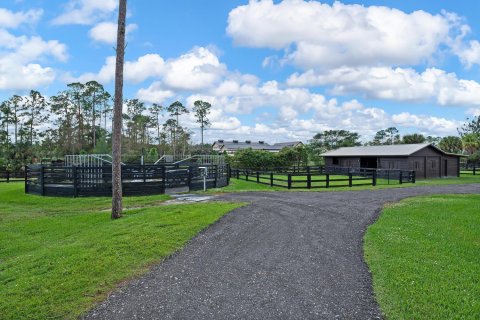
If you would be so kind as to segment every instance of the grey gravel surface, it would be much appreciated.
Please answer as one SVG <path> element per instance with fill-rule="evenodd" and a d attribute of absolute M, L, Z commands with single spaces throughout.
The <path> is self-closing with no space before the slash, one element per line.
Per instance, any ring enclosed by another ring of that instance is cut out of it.
<path fill-rule="evenodd" d="M 145 275 L 120 288 L 87 315 L 86 319 L 372 319 L 382 318 L 374 298 L 369 270 L 363 259 L 362 240 L 366 227 L 375 221 L 383 205 L 411 196 L 447 193 L 480 193 L 480 184 L 376 190 L 372 191 L 325 192 L 263 192 L 228 194 L 220 197 L 223 201 L 249 201 L 250 205 L 234 210 L 192 240 L 184 249 L 158 265 Z"/>

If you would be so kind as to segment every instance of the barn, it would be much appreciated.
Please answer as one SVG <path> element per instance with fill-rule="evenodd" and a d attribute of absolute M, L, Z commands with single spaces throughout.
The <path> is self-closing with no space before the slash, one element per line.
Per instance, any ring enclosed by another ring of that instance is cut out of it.
<path fill-rule="evenodd" d="M 403 144 L 399 145 L 366 146 L 354 147 L 345 147 L 323 153 L 326 166 L 333 166 L 357 168 L 391 169 L 408 170 L 412 170 L 416 171 L 416 177 L 422 179 L 445 177 L 458 177 L 460 174 L 460 155 L 448 153 L 431 144 Z"/>

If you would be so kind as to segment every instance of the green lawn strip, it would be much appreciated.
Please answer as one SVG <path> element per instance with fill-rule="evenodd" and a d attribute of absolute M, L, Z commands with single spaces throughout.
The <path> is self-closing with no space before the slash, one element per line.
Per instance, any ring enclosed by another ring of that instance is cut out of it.
<path fill-rule="evenodd" d="M 480 195 L 439 195 L 434 196 L 410 198 L 389 206 L 384 209 L 378 221 L 369 227 L 364 240 L 365 258 L 372 272 L 375 294 L 381 308 L 387 319 L 478 319 L 480 312 Z"/>
<path fill-rule="evenodd" d="M 392 188 L 398 188 L 424 186 L 448 185 L 457 184 L 467 184 L 480 183 L 480 175 L 471 175 L 458 178 L 445 178 L 422 180 L 417 180 L 415 184 L 407 183 L 399 184 L 398 181 L 390 180 L 390 184 L 386 179 L 377 179 L 377 186 L 358 186 L 357 184 L 369 183 L 370 180 L 362 180 L 353 181 L 354 187 L 341 187 L 308 189 L 304 188 L 300 189 L 293 189 L 287 190 L 287 182 L 275 182 L 284 186 L 286 187 L 271 187 L 268 185 L 256 183 L 256 177 L 252 177 L 252 181 L 239 180 L 234 178 L 230 179 L 230 185 L 223 188 L 212 188 L 207 191 L 212 194 L 227 192 L 261 191 L 333 191 L 347 191 L 370 190 L 374 190 Z M 331 182 L 331 185 L 348 184 L 348 180 L 343 182 Z M 302 176 L 300 176 L 295 178 L 302 181 L 306 178 Z M 325 185 L 325 182 L 318 182 L 319 185 Z M 319 175 L 318 180 L 325 178 Z M 335 176 L 338 177 L 345 178 L 345 176 Z"/>
<path fill-rule="evenodd" d="M 19 319 L 76 318 L 106 296 L 120 282 L 145 272 L 151 264 L 158 262 L 183 246 L 187 241 L 228 212 L 243 204 L 216 202 L 196 204 L 154 206 L 166 196 L 124 198 L 126 206 L 141 208 L 128 210 L 122 218 L 114 221 L 110 220 L 108 211 L 103 211 L 111 200 L 103 198 L 70 199 L 60 198 L 45 198 L 23 194 L 20 186 L 0 184 L 0 218 L 0 319 Z"/>

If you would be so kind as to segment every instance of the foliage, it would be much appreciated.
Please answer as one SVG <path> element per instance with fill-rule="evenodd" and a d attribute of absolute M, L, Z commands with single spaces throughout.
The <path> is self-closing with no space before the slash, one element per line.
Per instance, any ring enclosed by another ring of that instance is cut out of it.
<path fill-rule="evenodd" d="M 38 91 L 32 91 L 26 97 L 15 95 L 0 103 L 0 158 L 17 169 L 26 164 L 46 159 L 61 159 L 66 154 L 111 153 L 112 141 L 111 137 L 112 97 L 96 80 L 83 83 L 76 82 L 68 84 L 66 89 L 46 100 Z M 167 108 L 157 104 L 148 105 L 136 99 L 128 99 L 124 101 L 125 111 L 123 115 L 122 146 L 124 161 L 139 161 L 142 149 L 149 150 L 155 146 L 159 156 L 166 154 L 188 155 L 192 150 L 191 131 L 179 125 L 180 116 L 190 111 L 177 100 Z M 208 116 L 210 103 L 202 102 L 205 109 L 203 113 L 203 127 L 209 126 Z M 206 152 L 212 148 L 204 146 Z"/>
<path fill-rule="evenodd" d="M 359 141 L 360 137 L 358 133 L 345 130 L 329 130 L 316 134 L 309 142 L 312 148 L 315 149 L 318 154 L 320 154 L 330 150 L 337 149 L 341 147 L 345 147 L 358 146 L 362 144 Z"/>
<path fill-rule="evenodd" d="M 466 153 L 471 155 L 475 153 L 480 150 L 480 133 L 470 133 L 462 135 L 462 138 L 464 149 Z"/>
<path fill-rule="evenodd" d="M 440 149 L 446 152 L 460 154 L 463 150 L 463 144 L 462 139 L 456 136 L 449 136 L 442 138 L 442 139 L 438 145 Z"/>
<path fill-rule="evenodd" d="M 413 133 L 415 134 L 411 134 L 405 135 L 402 137 L 402 143 L 405 144 L 415 144 L 424 143 L 426 142 L 426 138 L 421 134 Z"/>
<path fill-rule="evenodd" d="M 194 104 L 193 110 L 196 118 L 196 122 L 200 124 L 201 132 L 201 145 L 203 145 L 204 141 L 203 137 L 205 128 L 210 126 L 211 124 L 208 118 L 208 116 L 210 113 L 211 108 L 211 104 L 200 100 L 196 100 Z"/>
<path fill-rule="evenodd" d="M 298 146 L 294 148 L 290 147 L 283 148 L 279 153 L 274 153 L 261 150 L 252 150 L 251 148 L 237 151 L 234 156 L 228 156 L 227 159 L 230 165 L 235 168 L 245 168 L 257 170 L 267 170 L 281 167 L 298 166 L 305 166 L 308 162 L 308 155 L 306 149 L 302 146 Z"/>
<path fill-rule="evenodd" d="M 456 128 L 459 134 L 462 138 L 466 135 L 471 134 L 475 134 L 480 135 L 480 115 L 479 115 L 472 118 L 467 118 L 467 121 L 460 128 Z"/>
<path fill-rule="evenodd" d="M 0 295 L 0 313 L 2 319 L 77 319 L 97 302 L 105 298 L 117 284 L 146 272 L 149 266 L 160 261 L 179 249 L 196 234 L 229 211 L 241 205 L 220 202 L 182 205 L 159 205 L 169 196 L 128 197 L 124 198 L 125 211 L 122 219 L 110 221 L 108 209 L 111 205 L 111 198 L 49 198 L 23 194 L 22 183 L 0 184 L 0 198 L 2 202 L 0 209 L 0 260 L 2 264 Z"/>
<path fill-rule="evenodd" d="M 372 273 L 375 294 L 381 308 L 387 319 L 477 319 L 480 312 L 480 291 L 478 253 L 480 249 L 480 195 L 442 195 L 407 199 L 385 208 L 378 221 L 368 228 L 365 238 L 365 257 Z"/>
<path fill-rule="evenodd" d="M 400 144 L 401 142 L 400 135 L 397 133 L 399 132 L 397 128 L 393 127 L 389 127 L 389 128 L 382 130 L 378 131 L 375 135 L 373 139 L 369 144 L 372 145 L 387 145 Z"/>

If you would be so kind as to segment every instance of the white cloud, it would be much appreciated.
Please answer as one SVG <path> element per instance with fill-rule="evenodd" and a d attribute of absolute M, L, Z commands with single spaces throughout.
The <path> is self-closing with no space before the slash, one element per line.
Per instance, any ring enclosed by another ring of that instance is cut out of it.
<path fill-rule="evenodd" d="M 161 83 L 157 82 L 153 82 L 148 88 L 143 88 L 138 91 L 136 97 L 142 101 L 152 103 L 162 104 L 165 100 L 174 96 L 176 94 L 170 90 L 163 90 Z"/>
<path fill-rule="evenodd" d="M 53 20 L 52 23 L 58 25 L 64 25 L 75 24 L 88 25 L 110 17 L 112 13 L 116 10 L 119 1 L 113 0 L 70 0 L 65 6 L 64 12 Z"/>
<path fill-rule="evenodd" d="M 135 61 L 126 61 L 124 75 L 126 80 L 134 83 L 138 83 L 152 77 L 157 78 L 162 84 L 162 89 L 160 89 L 160 85 L 155 86 L 158 90 L 201 90 L 210 87 L 219 82 L 226 70 L 226 66 L 220 62 L 217 56 L 207 48 L 201 47 L 195 47 L 191 51 L 176 58 L 165 61 L 162 57 L 157 54 L 148 54 L 140 57 Z M 70 76 L 65 81 L 86 81 L 94 79 L 104 84 L 113 81 L 115 68 L 115 57 L 108 57 L 98 73 L 87 73 L 75 78 Z"/>
<path fill-rule="evenodd" d="M 407 112 L 403 112 L 392 116 L 392 120 L 394 124 L 401 126 L 418 128 L 424 132 L 429 133 L 434 133 L 438 135 L 443 135 L 454 134 L 459 126 L 463 123 L 459 121 L 454 121 L 443 118 L 433 116 L 419 115 L 414 115 Z"/>
<path fill-rule="evenodd" d="M 407 68 L 370 67 L 344 67 L 322 72 L 310 70 L 302 74 L 294 74 L 288 78 L 287 83 L 292 86 L 332 86 L 331 94 L 360 94 L 367 98 L 400 101 L 432 101 L 445 106 L 471 106 L 480 104 L 480 83 L 470 80 L 458 79 L 455 73 L 449 73 L 436 68 L 429 68 L 420 74 L 415 69 Z"/>
<path fill-rule="evenodd" d="M 117 39 L 117 24 L 112 22 L 101 22 L 96 25 L 89 31 L 89 35 L 94 41 L 99 42 L 110 44 L 115 44 Z M 126 26 L 126 31 L 127 35 L 138 28 L 137 24 L 130 24 Z"/>
<path fill-rule="evenodd" d="M 151 78 L 159 77 L 163 75 L 165 67 L 165 63 L 162 57 L 157 54 L 147 54 L 134 61 L 126 61 L 124 67 L 124 77 L 126 81 L 133 83 L 139 83 Z M 106 57 L 105 64 L 100 69 L 98 73 L 85 73 L 78 77 L 74 77 L 70 75 L 67 75 L 64 80 L 67 82 L 77 81 L 82 82 L 86 82 L 91 80 L 95 80 L 105 84 L 112 82 L 114 80 L 115 72 L 115 56 Z"/>
<path fill-rule="evenodd" d="M 182 55 L 178 58 L 167 61 L 165 68 L 165 73 L 163 80 L 166 86 L 173 89 L 182 90 L 198 90 L 210 87 L 220 80 L 226 69 L 225 65 L 221 64 L 217 56 L 209 49 L 202 47 L 196 47 L 187 53 Z"/>
<path fill-rule="evenodd" d="M 22 24 L 36 24 L 43 14 L 43 10 L 39 9 L 34 9 L 26 11 L 13 12 L 9 10 L 4 8 L 0 8 L 0 28 L 16 28 Z"/>
<path fill-rule="evenodd" d="M 47 85 L 54 81 L 56 74 L 53 68 L 42 66 L 40 62 L 44 63 L 49 58 L 60 61 L 66 61 L 68 57 L 67 52 L 67 47 L 63 44 L 56 40 L 45 41 L 41 37 L 35 36 L 30 37 L 25 35 L 20 36 L 16 36 L 3 29 L 0 28 L 0 90 L 15 90 L 36 89 L 40 86 Z"/>
<path fill-rule="evenodd" d="M 447 45 L 452 41 L 450 37 L 451 33 L 459 32 L 458 18 L 453 14 L 445 13 L 433 15 L 423 11 L 408 13 L 396 9 L 380 6 L 347 5 L 337 1 L 330 5 L 315 1 L 287 0 L 277 3 L 270 0 L 254 0 L 233 10 L 229 13 L 227 32 L 238 45 L 262 48 L 283 49 L 287 50 L 286 57 L 297 66 L 308 69 L 325 69 L 342 66 L 379 65 L 408 65 L 417 64 L 432 59 L 442 45 Z"/>

